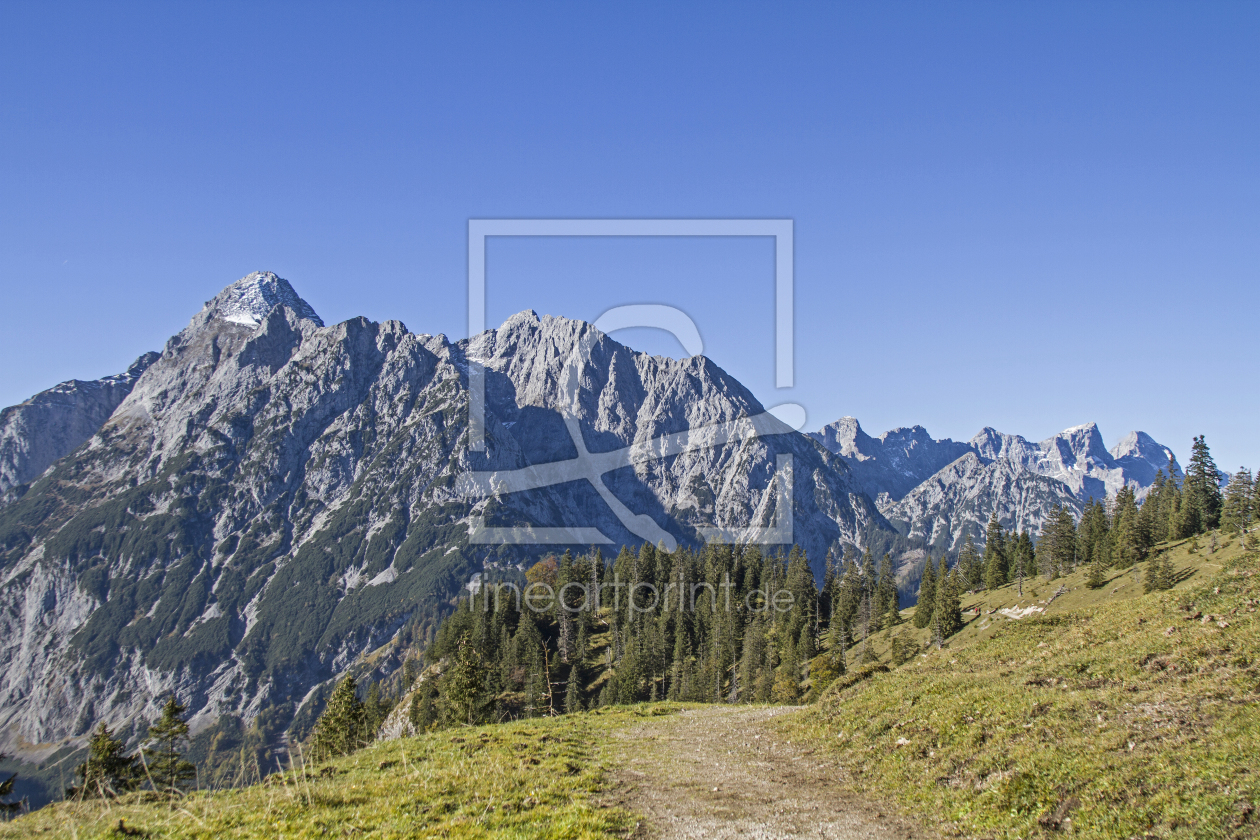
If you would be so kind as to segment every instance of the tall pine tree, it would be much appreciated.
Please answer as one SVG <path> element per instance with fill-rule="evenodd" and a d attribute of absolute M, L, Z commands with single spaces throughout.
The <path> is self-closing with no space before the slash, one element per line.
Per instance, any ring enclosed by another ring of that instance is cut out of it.
<path fill-rule="evenodd" d="M 1222 507 L 1222 495 L 1219 487 L 1220 477 L 1203 435 L 1193 438 L 1192 454 L 1186 473 L 1186 477 L 1183 489 L 1183 506 L 1188 505 L 1193 508 L 1194 518 L 1198 519 L 1195 530 L 1185 536 L 1212 530 L 1218 526 Z"/>

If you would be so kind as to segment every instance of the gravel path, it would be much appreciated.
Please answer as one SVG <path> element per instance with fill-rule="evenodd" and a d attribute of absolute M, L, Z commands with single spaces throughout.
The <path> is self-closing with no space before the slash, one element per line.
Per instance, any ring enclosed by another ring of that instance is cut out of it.
<path fill-rule="evenodd" d="M 712 706 L 648 720 L 620 734 L 614 748 L 615 777 L 609 800 L 646 817 L 633 836 L 647 838 L 828 838 L 917 839 L 936 836 L 907 820 L 885 815 L 877 805 L 845 790 L 841 768 L 806 745 L 786 743 L 766 722 L 793 709 Z"/>

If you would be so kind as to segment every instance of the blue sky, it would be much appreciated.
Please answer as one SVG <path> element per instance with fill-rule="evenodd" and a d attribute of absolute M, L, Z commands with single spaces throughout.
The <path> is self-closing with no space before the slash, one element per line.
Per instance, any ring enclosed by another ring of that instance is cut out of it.
<path fill-rule="evenodd" d="M 0 404 L 12 404 L 60 380 L 113 374 L 181 328 L 206 299 L 250 270 L 270 269 L 290 279 L 326 320 L 399 318 L 415 331 L 464 335 L 466 226 L 469 217 L 785 217 L 796 220 L 796 388 L 773 387 L 773 255 L 769 240 L 493 240 L 487 264 L 490 323 L 521 309 L 592 319 L 614 304 L 654 302 L 681 306 L 698 322 L 708 354 L 769 404 L 795 400 L 808 408 L 811 428 L 850 413 L 871 433 L 919 422 L 935 435 L 966 439 L 985 425 L 1039 439 L 1078 422 L 1098 421 L 1108 444 L 1138 427 L 1187 456 L 1191 435 L 1205 433 L 1221 467 L 1260 466 L 1260 386 L 1256 371 L 1260 275 L 1260 4 L 1052 3 L 895 4 L 502 4 L 6 3 L 0 7 Z M 640 331 L 620 336 L 639 348 L 680 355 L 672 339 Z"/>

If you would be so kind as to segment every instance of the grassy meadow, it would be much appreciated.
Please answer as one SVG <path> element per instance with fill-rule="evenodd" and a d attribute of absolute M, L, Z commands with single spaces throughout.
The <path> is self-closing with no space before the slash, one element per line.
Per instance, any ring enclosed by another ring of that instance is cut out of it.
<path fill-rule="evenodd" d="M 810 709 L 781 723 L 795 736 L 810 739 L 839 754 L 845 771 L 861 789 L 896 799 L 908 811 L 935 821 L 948 834 L 993 838 L 1030 838 L 1065 832 L 1082 837 L 1260 837 L 1260 687 L 1259 562 L 1235 541 L 1223 540 L 1210 552 L 1210 537 L 1157 548 L 1170 551 L 1179 582 L 1173 590 L 1145 594 L 1139 579 L 1146 565 L 1113 574 L 1104 587 L 1088 590 L 1083 570 L 1058 580 L 1025 582 L 1023 598 L 1015 584 L 962 600 L 969 624 L 940 650 L 929 649 L 898 669 L 869 665 L 836 682 Z M 1044 610 L 1013 621 L 997 611 L 1032 607 Z M 899 629 L 926 644 L 927 630 Z"/>

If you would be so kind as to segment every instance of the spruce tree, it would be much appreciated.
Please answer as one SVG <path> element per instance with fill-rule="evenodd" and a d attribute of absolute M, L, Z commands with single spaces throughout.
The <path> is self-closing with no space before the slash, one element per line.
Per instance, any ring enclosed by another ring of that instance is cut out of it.
<path fill-rule="evenodd" d="M 1026 530 L 1021 532 L 1012 544 L 1010 573 L 1012 578 L 1018 581 L 1019 587 L 1018 591 L 1021 598 L 1023 594 L 1023 583 L 1025 578 L 1036 574 L 1036 566 L 1034 558 L 1034 548 L 1029 534 Z"/>
<path fill-rule="evenodd" d="M 1056 504 L 1042 525 L 1041 535 L 1036 546 L 1038 567 L 1040 572 L 1045 574 L 1048 580 L 1052 580 L 1073 570 L 1076 562 L 1077 540 L 1075 523 L 1070 511 Z"/>
<path fill-rule="evenodd" d="M 1099 562 L 1105 566 L 1110 563 L 1109 535 L 1111 526 L 1106 507 L 1099 500 L 1093 500 L 1086 506 L 1077 535 L 1078 546 L 1077 552 L 1082 563 L 1089 565 Z"/>
<path fill-rule="evenodd" d="M 474 725 L 484 722 L 494 699 L 486 696 L 486 668 L 469 635 L 465 634 L 459 641 L 451 663 L 439 681 L 438 690 L 444 714 L 453 724 Z"/>
<path fill-rule="evenodd" d="M 1166 514 L 1167 482 L 1162 468 L 1157 471 L 1154 482 L 1146 497 L 1140 509 L 1139 514 L 1143 521 L 1145 530 L 1148 534 L 1152 545 L 1167 541 L 1167 518 Z"/>
<path fill-rule="evenodd" d="M 935 598 L 936 576 L 934 570 L 934 563 L 929 553 L 926 558 L 923 572 L 921 577 L 917 603 L 912 621 L 915 627 L 922 629 L 929 626 L 935 605 Z"/>
<path fill-rule="evenodd" d="M 986 544 L 984 554 L 985 587 L 990 590 L 996 589 L 1008 583 L 1008 561 L 1004 533 L 995 510 L 991 515 L 986 531 Z"/>
<path fill-rule="evenodd" d="M 1155 591 L 1160 591 L 1172 588 L 1175 583 L 1174 571 L 1167 551 L 1161 551 L 1152 559 L 1144 580 L 1144 591 L 1148 593 Z"/>
<path fill-rule="evenodd" d="M 968 532 L 955 564 L 955 569 L 961 574 L 963 583 L 963 591 L 977 588 L 983 583 L 983 567 L 981 557 L 970 532 Z"/>
<path fill-rule="evenodd" d="M 1219 486 L 1219 474 L 1203 435 L 1194 438 L 1190 462 L 1187 468 L 1183 493 L 1190 497 L 1191 504 L 1199 518 L 1198 532 L 1213 530 L 1218 526 L 1221 512 L 1222 498 Z"/>
<path fill-rule="evenodd" d="M 797 660 L 802 666 L 806 665 L 817 655 L 816 644 L 811 626 L 806 625 L 801 628 L 798 638 L 795 651 Z"/>
<path fill-rule="evenodd" d="M 863 553 L 861 571 L 861 602 L 859 607 L 863 626 L 862 630 L 864 638 L 870 633 L 879 632 L 881 615 L 878 610 L 878 581 L 875 564 L 868 547 Z"/>
<path fill-rule="evenodd" d="M 1110 536 L 1110 549 L 1113 565 L 1117 568 L 1129 568 L 1146 557 L 1149 541 L 1147 534 L 1143 530 L 1143 523 L 1139 515 L 1133 488 L 1126 486 L 1119 491 L 1115 499 Z"/>
<path fill-rule="evenodd" d="M 960 586 L 964 584 L 961 570 L 957 569 L 951 574 L 946 572 L 945 559 L 942 555 L 936 589 L 936 601 L 933 630 L 934 640 L 938 645 L 962 628 L 962 620 L 960 602 Z"/>
<path fill-rule="evenodd" d="M 108 727 L 102 721 L 92 736 L 86 761 L 75 769 L 76 785 L 66 791 L 66 798 L 113 798 L 133 789 L 143 777 L 138 764 L 138 757 L 125 753 L 125 744 L 119 739 L 114 738 Z"/>
<path fill-rule="evenodd" d="M 431 679 L 425 679 L 411 692 L 408 708 L 408 718 L 415 733 L 420 734 L 428 731 L 438 723 L 438 710 L 437 706 L 438 696 L 435 682 Z"/>
<path fill-rule="evenodd" d="M 1037 576 L 1039 572 L 1035 545 L 1030 533 L 1026 530 L 1021 532 L 1019 543 L 1024 560 L 1023 570 L 1026 577 L 1033 578 Z"/>
<path fill-rule="evenodd" d="M 829 641 L 828 656 L 834 672 L 838 675 L 845 673 L 847 668 L 847 658 L 848 636 L 846 628 L 842 624 L 836 623 L 829 630 Z"/>
<path fill-rule="evenodd" d="M 382 695 L 380 684 L 376 682 L 372 682 L 369 687 L 366 701 L 364 702 L 365 732 L 373 738 L 383 724 L 392 708 L 392 702 Z"/>
<path fill-rule="evenodd" d="M 880 564 L 877 594 L 878 611 L 880 618 L 877 623 L 879 627 L 884 628 L 893 626 L 901 622 L 898 595 L 895 576 L 890 555 L 885 553 Z"/>
<path fill-rule="evenodd" d="M 350 754 L 365 745 L 368 740 L 365 731 L 365 713 L 363 705 L 357 695 L 357 684 L 353 677 L 348 675 L 336 686 L 315 726 L 310 739 L 310 753 L 314 761 L 324 761 L 332 757 Z"/>
<path fill-rule="evenodd" d="M 196 767 L 184 758 L 180 747 L 186 746 L 190 729 L 182 716 L 188 709 L 172 694 L 163 706 L 160 717 L 149 729 L 149 737 L 153 742 L 153 746 L 143 750 L 147 772 L 157 790 L 173 794 L 180 793 L 189 788 L 196 780 Z"/>
<path fill-rule="evenodd" d="M 1098 589 L 1106 584 L 1106 569 L 1101 559 L 1099 557 L 1089 564 L 1089 572 L 1086 580 L 1086 584 L 1089 589 Z"/>
<path fill-rule="evenodd" d="M 1220 523 L 1222 530 L 1231 533 L 1242 535 L 1250 528 L 1255 518 L 1256 513 L 1253 507 L 1255 490 L 1251 472 L 1244 467 L 1240 467 L 1231 480 L 1225 492 Z"/>
<path fill-rule="evenodd" d="M 583 711 L 582 693 L 581 666 L 579 662 L 575 662 L 570 669 L 566 687 L 565 702 L 565 712 L 569 714 Z"/>

